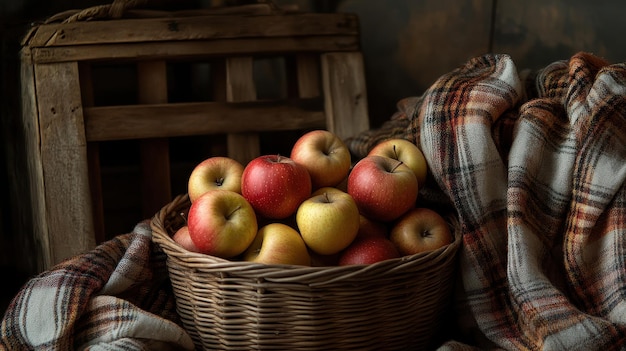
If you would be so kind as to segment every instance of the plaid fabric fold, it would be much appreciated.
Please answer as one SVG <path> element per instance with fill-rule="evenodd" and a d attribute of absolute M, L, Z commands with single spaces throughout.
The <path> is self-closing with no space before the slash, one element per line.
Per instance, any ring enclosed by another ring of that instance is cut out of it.
<path fill-rule="evenodd" d="M 175 311 L 175 302 L 166 270 L 164 253 L 153 249 L 149 222 L 139 222 L 132 233 L 121 235 L 100 245 L 92 251 L 68 260 L 28 281 L 16 295 L 3 318 L 1 326 L 0 350 L 192 350 L 194 346 L 190 337 L 178 324 L 178 316 Z"/>
<path fill-rule="evenodd" d="M 592 54 L 578 53 L 567 60 L 555 62 L 543 69 L 521 75 L 508 55 L 487 55 L 470 60 L 467 64 L 439 78 L 414 104 L 415 113 L 405 120 L 405 139 L 414 140 L 425 154 L 432 175 L 440 188 L 453 204 L 460 220 L 464 244 L 460 254 L 461 280 L 457 317 L 463 334 L 441 346 L 441 350 L 495 349 L 520 350 L 618 350 L 626 348 L 626 208 L 624 180 L 626 175 L 626 64 L 610 64 Z M 372 137 L 360 143 L 372 147 L 390 132 L 383 130 L 367 131 Z"/>

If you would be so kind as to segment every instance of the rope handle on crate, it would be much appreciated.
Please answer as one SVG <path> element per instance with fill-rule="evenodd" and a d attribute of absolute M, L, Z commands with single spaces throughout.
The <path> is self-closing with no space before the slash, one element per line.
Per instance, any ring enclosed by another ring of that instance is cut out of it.
<path fill-rule="evenodd" d="M 57 22 L 70 23 L 100 19 L 119 19 L 130 10 L 134 9 L 143 5 L 147 4 L 150 0 L 114 0 L 111 4 L 95 6 L 81 10 L 70 10 L 59 13 L 49 18 L 44 22 L 45 24 Z M 258 0 L 259 5 L 263 5 L 268 9 L 270 14 L 281 14 L 286 11 L 279 6 L 272 0 Z M 242 13 L 258 11 L 258 8 L 250 8 L 250 6 L 254 7 L 254 5 L 242 5 L 237 7 L 241 7 L 240 11 L 236 10 L 232 11 L 227 9 L 219 11 L 214 10 L 210 11 L 215 14 L 225 14 L 242 12 Z"/>

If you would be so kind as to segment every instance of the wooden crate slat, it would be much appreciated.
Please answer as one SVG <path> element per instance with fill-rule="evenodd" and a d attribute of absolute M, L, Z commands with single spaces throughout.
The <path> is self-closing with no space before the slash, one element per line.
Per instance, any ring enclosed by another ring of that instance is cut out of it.
<path fill-rule="evenodd" d="M 141 171 L 142 177 L 141 187 L 142 213 L 145 218 L 150 218 L 172 199 L 169 148 L 169 142 L 166 137 L 145 139 L 141 140 L 140 145 Z M 139 104 L 150 104 L 159 103 L 164 104 L 168 102 L 167 79 L 167 67 L 165 61 L 142 61 L 137 64 L 138 83 L 139 87 L 138 96 Z"/>
<path fill-rule="evenodd" d="M 93 142 L 87 142 L 87 148 L 88 170 L 90 185 L 91 202 L 93 217 L 95 242 L 98 243 L 105 241 L 105 225 L 103 199 L 101 174 L 100 151 L 100 147 L 99 143 Z M 83 108 L 86 106 L 93 106 L 95 99 L 93 88 L 93 84 L 91 67 L 87 64 L 79 63 L 79 77 L 82 100 Z"/>
<path fill-rule="evenodd" d="M 41 138 L 41 155 L 44 177 L 49 246 L 55 249 L 50 254 L 53 263 L 89 250 L 95 246 L 95 238 L 91 205 L 86 142 L 83 123 L 78 64 L 74 62 L 39 65 L 35 65 L 35 78 L 38 90 L 47 94 L 39 94 L 37 98 Z"/>
<path fill-rule="evenodd" d="M 225 78 L 226 102 L 242 102 L 255 101 L 257 97 L 256 87 L 253 76 L 253 58 L 248 56 L 242 57 L 231 57 L 225 59 Z M 236 160 L 245 165 L 254 158 L 260 155 L 260 141 L 258 133 L 254 132 L 248 132 L 228 133 L 227 138 L 227 144 L 228 156 Z"/>
<path fill-rule="evenodd" d="M 271 54 L 302 52 L 316 52 L 353 51 L 359 49 L 359 39 L 353 36 L 310 36 L 297 38 L 224 39 L 211 41 L 195 41 L 127 44 L 93 45 L 50 47 L 32 47 L 32 60 L 36 63 L 45 63 L 79 61 L 98 61 L 105 60 L 109 62 L 125 60 L 190 59 L 230 55 Z"/>
<path fill-rule="evenodd" d="M 22 149 L 25 154 L 27 171 L 26 186 L 18 185 L 20 190 L 27 192 L 28 198 L 22 200 L 28 207 L 28 211 L 21 211 L 27 214 L 19 220 L 23 223 L 24 233 L 32 233 L 32 240 L 36 246 L 33 250 L 33 254 L 29 255 L 35 262 L 31 264 L 38 270 L 47 269 L 53 262 L 51 255 L 52 248 L 50 242 L 47 220 L 46 201 L 41 150 L 41 136 L 39 122 L 39 114 L 37 106 L 37 85 L 35 79 L 35 69 L 30 58 L 30 51 L 22 49 L 21 54 L 22 65 L 20 69 L 21 89 L 22 122 L 21 129 L 24 135 Z M 12 176 L 16 179 L 24 179 L 22 174 Z M 14 171 L 10 167 L 9 171 Z"/>
<path fill-rule="evenodd" d="M 255 37 L 253 38 L 312 36 L 310 35 L 358 36 L 358 21 L 354 14 L 298 14 L 296 15 L 268 16 L 196 16 L 172 18 L 158 18 L 87 22 L 63 24 L 54 24 L 40 27 L 30 35 L 29 46 L 36 47 L 70 46 L 94 44 L 132 43 L 199 40 Z"/>
<path fill-rule="evenodd" d="M 267 131 L 292 130 L 314 128 L 325 128 L 326 122 L 320 99 L 311 99 L 284 104 L 279 101 L 263 101 L 247 103 L 229 103 L 211 102 L 99 107 L 85 108 L 85 133 L 89 141 L 121 140 L 172 136 L 199 135 L 223 133 L 233 133 L 257 131 L 262 132 Z"/>
<path fill-rule="evenodd" d="M 329 53 L 321 55 L 324 87 L 325 91 L 325 105 L 327 125 L 331 131 L 343 139 L 353 136 L 357 132 L 369 129 L 369 122 L 365 78 L 363 74 L 363 58 L 361 52 L 349 52 L 347 53 Z"/>

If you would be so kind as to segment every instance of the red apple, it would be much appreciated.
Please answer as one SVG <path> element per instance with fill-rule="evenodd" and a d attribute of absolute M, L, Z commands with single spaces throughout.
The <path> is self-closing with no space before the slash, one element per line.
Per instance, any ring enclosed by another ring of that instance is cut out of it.
<path fill-rule="evenodd" d="M 293 146 L 290 157 L 292 159 L 306 168 L 310 175 L 313 189 L 330 186 L 333 187 L 340 183 L 348 174 L 351 166 L 351 158 L 350 151 L 344 143 L 337 135 L 325 130 L 315 130 L 307 133 L 300 137 Z"/>
<path fill-rule="evenodd" d="M 243 253 L 253 240 L 258 229 L 256 216 L 253 208 L 242 195 L 232 191 L 224 190 L 212 190 L 203 194 L 191 204 L 188 216 L 188 227 L 190 238 L 201 253 L 224 258 L 230 258 Z"/>
<path fill-rule="evenodd" d="M 173 240 L 180 245 L 185 249 L 192 252 L 201 252 L 195 245 L 191 239 L 189 233 L 188 226 L 184 226 L 179 228 L 172 237 Z"/>
<path fill-rule="evenodd" d="M 395 220 L 415 205 L 418 193 L 418 182 L 412 170 L 401 161 L 381 156 L 367 156 L 359 161 L 351 171 L 348 180 L 348 192 L 355 200 L 362 215 L 373 220 L 385 222 Z"/>
<path fill-rule="evenodd" d="M 309 174 L 305 167 L 295 162 L 291 158 L 278 155 L 262 155 L 249 162 L 244 169 L 241 182 L 242 194 L 260 216 L 272 219 L 284 219 L 295 213 L 299 205 L 311 195 L 312 188 Z"/>
<path fill-rule="evenodd" d="M 426 180 L 428 169 L 427 162 L 422 152 L 416 144 L 404 139 L 389 139 L 379 143 L 372 149 L 370 151 L 368 155 L 375 155 L 387 157 L 402 161 L 405 164 L 412 169 L 416 176 L 420 187 L 424 185 Z"/>
<path fill-rule="evenodd" d="M 338 265 L 371 264 L 389 259 L 397 258 L 400 257 L 400 253 L 394 244 L 388 239 L 384 237 L 371 236 L 369 237 L 359 238 L 344 250 L 339 259 Z"/>
<path fill-rule="evenodd" d="M 323 193 L 312 197 L 304 201 L 299 207 L 296 213 L 296 221 L 300 234 L 309 248 L 319 254 L 324 255 L 332 255 L 344 249 L 353 241 L 357 234 L 359 227 L 359 214 L 357 205 L 349 194 L 337 190 Z"/>
<path fill-rule="evenodd" d="M 271 264 L 287 264 L 311 266 L 311 259 L 307 247 L 299 233 L 294 229 L 287 225 L 280 223 L 272 223 L 260 228 L 253 241 L 243 255 L 244 260 L 258 263 Z"/>
<path fill-rule="evenodd" d="M 359 230 L 357 236 L 357 238 L 373 237 L 377 237 L 388 238 L 388 229 L 385 223 L 377 221 L 372 220 L 360 214 L 360 221 Z"/>
<path fill-rule="evenodd" d="M 440 214 L 433 210 L 426 208 L 414 208 L 402 216 L 392 228 L 390 232 L 390 239 L 396 246 L 402 255 L 410 255 L 422 252 L 431 251 L 449 244 L 453 242 L 453 236 L 447 222 Z"/>
<path fill-rule="evenodd" d="M 189 177 L 188 182 L 188 193 L 191 202 L 207 191 L 217 189 L 228 190 L 241 193 L 241 178 L 244 168 L 239 162 L 231 158 L 226 157 L 216 156 L 204 160 L 195 167 Z"/>

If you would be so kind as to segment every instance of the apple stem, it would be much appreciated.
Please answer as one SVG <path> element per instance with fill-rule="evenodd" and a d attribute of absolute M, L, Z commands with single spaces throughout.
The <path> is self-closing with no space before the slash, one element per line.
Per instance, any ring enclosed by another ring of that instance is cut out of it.
<path fill-rule="evenodd" d="M 398 161 L 395 166 L 391 169 L 391 173 L 393 173 L 399 166 L 403 164 L 403 162 L 399 160 Z"/>
<path fill-rule="evenodd" d="M 218 178 L 215 180 L 215 184 L 218 186 L 222 186 L 224 182 L 225 178 L 224 180 L 224 177 L 220 177 L 222 178 Z"/>
<path fill-rule="evenodd" d="M 241 206 L 238 206 L 234 209 L 228 214 L 226 218 L 229 219 L 231 218 L 234 213 L 241 209 Z"/>
<path fill-rule="evenodd" d="M 423 230 L 421 234 L 421 237 L 426 238 L 424 237 L 428 237 L 430 236 L 430 232 L 427 230 Z"/>
<path fill-rule="evenodd" d="M 397 151 L 395 143 L 393 146 L 393 150 L 395 158 L 398 159 L 399 157 Z"/>

